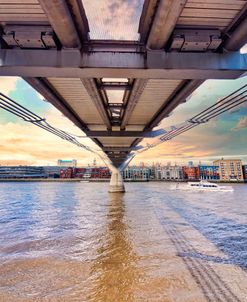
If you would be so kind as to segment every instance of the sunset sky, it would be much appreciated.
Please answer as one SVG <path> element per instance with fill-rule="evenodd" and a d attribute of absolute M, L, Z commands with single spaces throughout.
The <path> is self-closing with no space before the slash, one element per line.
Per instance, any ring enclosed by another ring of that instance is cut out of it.
<path fill-rule="evenodd" d="M 208 123 L 197 127 L 183 134 L 148 151 L 137 156 L 133 163 L 138 163 L 142 161 L 149 163 L 154 161 L 165 162 L 169 161 L 179 163 L 186 163 L 190 160 L 196 162 L 210 163 L 215 159 L 220 157 L 231 158 L 229 157 L 240 158 L 247 164 L 247 104 L 243 105 L 230 113 L 227 113 Z M 57 159 L 77 159 L 79 164 L 83 165 L 92 162 L 95 156 L 67 142 L 63 141 L 59 138 L 33 125 L 28 124 L 4 110 L 0 109 L 0 164 L 3 165 L 25 164 L 36 165 L 56 164 Z M 2 77 L 0 80 L 0 91 L 36 113 L 44 117 L 53 125 L 74 134 L 81 135 L 83 133 L 50 104 L 44 101 L 42 96 L 36 93 L 26 82 L 19 78 L 9 77 Z M 165 127 L 177 124 L 186 120 L 235 90 L 247 83 L 247 77 L 243 77 L 236 80 L 208 80 L 195 91 L 189 98 L 186 103 L 181 104 L 173 113 L 170 117 L 164 120 L 159 127 L 163 126 Z M 89 139 L 80 139 L 83 143 L 93 145 Z M 100 159 L 96 161 L 100 164 Z"/>
<path fill-rule="evenodd" d="M 138 163 L 142 161 L 149 163 L 156 161 L 164 163 L 168 161 L 179 163 L 186 163 L 190 160 L 196 162 L 210 163 L 219 157 L 232 158 L 240 158 L 247 164 L 247 103 L 231 112 L 227 113 L 208 123 L 198 127 L 150 150 L 137 156 L 133 162 Z M 28 124 L 0 108 L 0 165 L 28 164 L 37 165 L 56 164 L 57 159 L 76 159 L 82 165 L 92 162 L 95 156 L 72 145 L 49 133 L 33 125 Z M 113 0 L 97 1 L 85 0 L 83 2 L 90 28 L 90 38 L 95 39 L 138 39 L 138 26 L 144 0 L 117 1 Z M 178 124 L 193 116 L 225 96 L 247 83 L 247 77 L 243 77 L 236 80 L 207 80 L 190 96 L 188 100 L 177 108 L 170 117 L 164 120 L 160 125 L 165 127 Z M 0 77 L 0 91 L 36 113 L 44 117 L 53 125 L 74 134 L 81 135 L 81 131 L 51 105 L 43 100 L 43 97 L 38 94 L 22 79 L 13 77 Z M 80 139 L 85 144 L 93 145 L 89 139 Z M 241 51 L 247 53 L 247 44 Z"/>

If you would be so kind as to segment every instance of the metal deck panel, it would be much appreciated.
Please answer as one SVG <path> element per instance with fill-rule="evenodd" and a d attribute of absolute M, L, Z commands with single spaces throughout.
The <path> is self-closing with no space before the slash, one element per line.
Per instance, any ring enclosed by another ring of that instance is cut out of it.
<path fill-rule="evenodd" d="M 177 26 L 202 27 L 223 29 L 230 25 L 235 18 L 241 11 L 247 3 L 247 1 L 229 0 L 188 0 L 177 22 Z"/>
<path fill-rule="evenodd" d="M 63 98 L 67 103 L 78 115 L 84 123 L 89 124 L 100 124 L 104 125 L 104 124 L 99 114 L 97 109 L 94 104 L 87 92 L 80 79 L 76 78 L 47 78 L 50 83 Z"/>
<path fill-rule="evenodd" d="M 129 124 L 141 124 L 146 125 L 159 110 L 169 97 L 179 85 L 181 82 L 181 80 L 166 80 L 152 79 L 148 81 L 148 82 L 130 118 Z"/>
<path fill-rule="evenodd" d="M 48 19 L 42 8 L 37 0 L 0 0 L 0 22 L 15 23 L 21 24 L 23 23 L 27 24 L 28 23 L 43 22 L 48 23 Z"/>

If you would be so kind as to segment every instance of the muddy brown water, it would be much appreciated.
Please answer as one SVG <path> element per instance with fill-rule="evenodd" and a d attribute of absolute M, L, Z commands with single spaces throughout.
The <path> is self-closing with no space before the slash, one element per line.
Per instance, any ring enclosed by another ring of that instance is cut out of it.
<path fill-rule="evenodd" d="M 106 183 L 0 183 L 0 301 L 9 302 L 49 301 L 128 302 L 143 301 L 166 302 L 170 301 L 183 302 L 232 302 L 247 301 L 247 185 L 234 185 L 234 193 L 196 192 L 173 190 L 173 184 L 165 183 L 126 183 L 127 192 L 123 194 L 108 194 Z"/>

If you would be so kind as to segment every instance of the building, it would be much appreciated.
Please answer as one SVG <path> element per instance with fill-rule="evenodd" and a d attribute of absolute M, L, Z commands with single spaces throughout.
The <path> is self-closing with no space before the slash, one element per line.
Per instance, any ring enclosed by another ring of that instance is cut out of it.
<path fill-rule="evenodd" d="M 29 166 L 0 166 L 0 179 L 19 179 L 38 178 L 46 178 L 47 176 L 45 172 L 43 167 Z"/>
<path fill-rule="evenodd" d="M 129 166 L 123 171 L 122 172 L 123 178 L 125 179 L 142 180 L 146 180 L 150 179 L 151 175 L 151 169 L 143 165 L 141 166 Z"/>
<path fill-rule="evenodd" d="M 70 167 L 63 169 L 61 169 L 60 174 L 60 178 L 65 179 L 69 179 L 67 178 L 71 179 L 69 178 L 74 178 L 74 169 Z"/>
<path fill-rule="evenodd" d="M 108 179 L 111 177 L 110 170 L 106 167 L 95 167 L 77 168 L 73 168 L 69 167 L 61 170 L 60 174 L 60 178 L 73 178 L 92 179 Z"/>
<path fill-rule="evenodd" d="M 245 181 L 247 181 L 247 165 L 244 165 L 242 166 L 243 170 L 243 176 Z"/>
<path fill-rule="evenodd" d="M 220 167 L 216 166 L 200 165 L 199 168 L 200 179 L 203 180 L 219 180 L 220 178 L 219 172 L 219 168 Z"/>
<path fill-rule="evenodd" d="M 182 168 L 184 179 L 189 180 L 199 180 L 200 176 L 199 171 L 199 167 L 193 167 L 183 166 Z"/>
<path fill-rule="evenodd" d="M 155 168 L 155 173 L 154 173 L 156 181 L 157 180 L 161 180 L 162 178 L 162 168 L 161 164 L 158 163 L 156 164 L 154 170 Z"/>
<path fill-rule="evenodd" d="M 75 171 L 75 178 L 84 178 L 86 173 L 87 173 L 87 168 L 76 168 Z"/>
<path fill-rule="evenodd" d="M 155 179 L 156 177 L 156 169 L 157 163 L 155 166 L 154 162 L 150 168 L 150 179 Z"/>
<path fill-rule="evenodd" d="M 57 165 L 61 167 L 70 167 L 75 168 L 77 165 L 77 160 L 74 159 L 70 160 L 63 160 L 59 159 L 57 162 Z"/>
<path fill-rule="evenodd" d="M 47 176 L 49 178 L 59 178 L 60 176 L 60 172 L 63 168 L 64 170 L 64 167 L 56 166 L 43 166 L 44 172 Z"/>
<path fill-rule="evenodd" d="M 193 167 L 194 166 L 193 161 L 189 161 L 188 163 L 188 167 Z"/>
<path fill-rule="evenodd" d="M 110 178 L 111 175 L 109 169 L 106 167 L 94 167 L 92 168 L 91 169 L 91 178 L 99 179 L 103 179 L 106 178 L 106 179 Z"/>
<path fill-rule="evenodd" d="M 168 166 L 163 166 L 161 170 L 161 179 L 166 180 L 181 180 L 185 177 L 183 177 L 183 172 L 182 167 L 176 165 L 174 166 L 166 165 Z"/>
<path fill-rule="evenodd" d="M 244 180 L 243 175 L 242 164 L 241 160 L 237 159 L 230 159 L 224 160 L 226 159 L 220 159 L 222 160 L 217 160 L 212 163 L 220 168 L 219 169 L 220 180 L 227 181 L 242 181 Z"/>

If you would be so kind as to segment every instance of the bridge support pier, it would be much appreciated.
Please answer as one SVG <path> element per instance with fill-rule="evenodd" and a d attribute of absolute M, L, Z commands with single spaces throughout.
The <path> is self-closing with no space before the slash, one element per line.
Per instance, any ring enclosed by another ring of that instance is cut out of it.
<path fill-rule="evenodd" d="M 111 169 L 112 175 L 111 173 L 111 178 L 110 182 L 109 191 L 110 193 L 125 192 L 125 189 L 123 179 L 121 174 L 119 170 L 120 169 L 114 168 L 116 169 Z"/>

